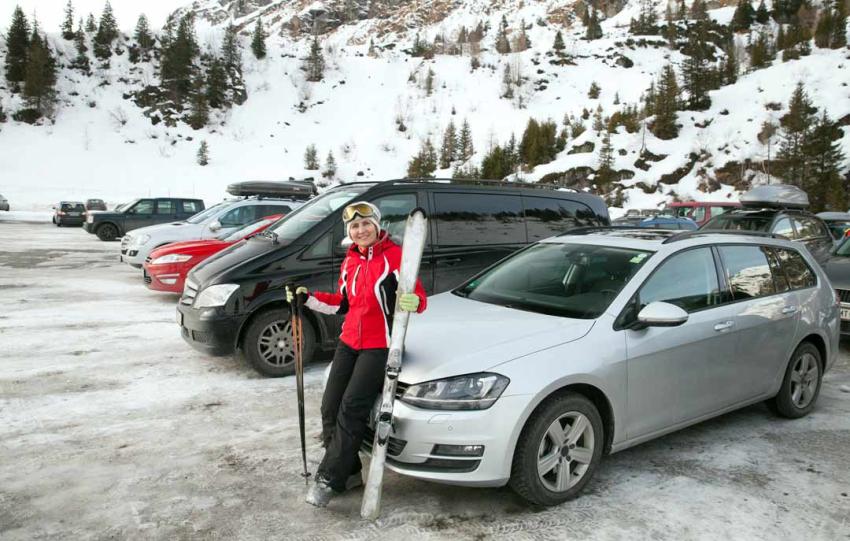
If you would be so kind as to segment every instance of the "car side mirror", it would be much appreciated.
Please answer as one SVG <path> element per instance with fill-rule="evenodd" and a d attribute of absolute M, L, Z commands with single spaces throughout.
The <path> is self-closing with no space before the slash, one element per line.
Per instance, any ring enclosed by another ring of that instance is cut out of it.
<path fill-rule="evenodd" d="M 637 327 L 643 328 L 648 327 L 672 327 L 681 325 L 687 321 L 689 317 L 688 313 L 683 309 L 678 306 L 665 302 L 652 302 L 646 306 L 638 313 L 637 320 Z"/>
<path fill-rule="evenodd" d="M 209 225 L 209 229 L 214 232 L 218 231 L 222 228 L 222 224 L 217 220 L 213 220 Z"/>

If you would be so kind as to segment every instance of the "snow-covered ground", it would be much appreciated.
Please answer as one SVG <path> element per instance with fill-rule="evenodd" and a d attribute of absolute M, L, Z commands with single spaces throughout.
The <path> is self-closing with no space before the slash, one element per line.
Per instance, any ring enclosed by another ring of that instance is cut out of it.
<path fill-rule="evenodd" d="M 385 478 L 383 516 L 376 524 L 359 520 L 360 490 L 341 497 L 323 511 L 304 504 L 293 378 L 263 379 L 239 360 L 205 357 L 184 345 L 174 320 L 176 297 L 147 291 L 138 272 L 117 262 L 118 243 L 103 243 L 79 229 L 9 220 L 0 212 L 0 412 L 0 538 L 12 540 L 51 539 L 613 539 L 838 539 L 846 536 L 850 506 L 850 392 L 850 352 L 845 345 L 838 365 L 826 376 L 816 412 L 798 421 L 779 420 L 759 404 L 606 458 L 583 496 L 552 509 L 530 509 L 508 489 L 457 488 L 417 481 L 388 472 Z M 308 435 L 318 432 L 323 361 L 309 366 L 306 380 Z M 309 467 L 314 470 L 321 455 L 317 441 L 309 439 Z"/>

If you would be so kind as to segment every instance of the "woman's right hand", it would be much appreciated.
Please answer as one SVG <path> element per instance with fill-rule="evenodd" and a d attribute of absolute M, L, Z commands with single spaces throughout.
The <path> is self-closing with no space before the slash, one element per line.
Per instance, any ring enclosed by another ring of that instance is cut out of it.
<path fill-rule="evenodd" d="M 287 302 L 291 304 L 294 300 L 296 295 L 302 295 L 308 296 L 309 292 L 308 288 L 304 286 L 298 286 L 293 293 L 292 289 L 288 286 L 286 286 L 286 298 Z"/>

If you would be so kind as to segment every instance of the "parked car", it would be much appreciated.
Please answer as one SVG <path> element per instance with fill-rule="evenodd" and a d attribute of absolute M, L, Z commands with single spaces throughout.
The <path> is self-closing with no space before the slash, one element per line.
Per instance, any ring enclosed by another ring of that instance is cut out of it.
<path fill-rule="evenodd" d="M 89 211 L 83 228 L 89 233 L 96 234 L 100 240 L 106 241 L 114 240 L 132 230 L 155 224 L 184 220 L 202 211 L 205 207 L 203 201 L 199 199 L 177 198 L 144 198 L 131 201 L 121 208 L 111 211 Z"/>
<path fill-rule="evenodd" d="M 106 211 L 107 207 L 106 203 L 101 199 L 87 199 L 85 203 L 85 207 L 87 211 L 97 210 L 100 211 Z"/>
<path fill-rule="evenodd" d="M 623 226 L 635 226 L 645 219 L 653 217 L 657 215 L 659 211 L 656 209 L 628 209 L 624 215 L 612 221 L 612 225 Z"/>
<path fill-rule="evenodd" d="M 1 194 L 0 195 L 0 210 L 5 211 L 10 211 L 10 205 L 8 200 Z"/>
<path fill-rule="evenodd" d="M 400 243 L 407 214 L 416 207 L 423 207 L 430 217 L 430 234 L 420 268 L 420 279 L 430 295 L 454 288 L 475 273 L 530 243 L 581 226 L 608 225 L 609 219 L 606 205 L 599 196 L 557 190 L 547 186 L 494 182 L 482 182 L 394 180 L 376 183 L 349 183 L 324 192 L 267 230 L 264 234 L 239 243 L 202 262 L 190 272 L 177 312 L 183 338 L 195 349 L 214 355 L 227 355 L 241 349 L 252 366 L 267 376 L 289 375 L 294 368 L 288 312 L 284 300 L 283 285 L 292 281 L 314 290 L 333 291 L 337 289 L 339 268 L 348 248 L 340 215 L 343 207 L 353 200 L 369 200 L 382 211 L 382 228 Z M 303 328 L 305 361 L 311 359 L 316 348 L 334 348 L 340 332 L 342 316 L 307 313 Z"/>
<path fill-rule="evenodd" d="M 61 201 L 53 206 L 54 214 L 51 221 L 58 227 L 65 226 L 79 226 L 84 224 L 86 211 L 84 204 L 78 201 Z"/>
<path fill-rule="evenodd" d="M 215 239 L 189 241 L 167 244 L 153 250 L 145 260 L 143 279 L 148 288 L 155 290 L 176 293 L 182 293 L 186 276 L 191 269 L 205 259 L 245 238 L 261 232 L 284 216 L 282 213 L 265 217 L 249 224 L 235 231 L 223 234 Z"/>
<path fill-rule="evenodd" d="M 824 271 L 829 278 L 833 286 L 840 301 L 841 334 L 850 336 L 850 237 L 845 237 L 834 251 L 829 259 L 823 267 Z"/>
<path fill-rule="evenodd" d="M 759 186 L 742 195 L 740 200 L 743 208 L 731 210 L 710 220 L 702 226 L 700 230 L 726 230 L 767 232 L 805 244 L 817 261 L 822 264 L 828 260 L 834 245 L 832 236 L 824 222 L 805 208 L 809 206 L 808 195 L 795 186 L 777 184 Z"/>
<path fill-rule="evenodd" d="M 185 220 L 155 225 L 134 230 L 122 238 L 120 260 L 140 269 L 153 249 L 175 242 L 210 239 L 233 232 L 264 216 L 276 214 L 287 214 L 302 205 L 312 194 L 312 190 L 305 188 L 304 183 L 265 183 L 261 187 L 255 180 L 247 183 L 238 183 L 228 186 L 228 192 L 250 197 L 226 200 L 200 213 Z M 250 185 L 247 190 L 245 184 Z"/>
<path fill-rule="evenodd" d="M 737 202 L 705 202 L 688 201 L 684 202 L 673 202 L 666 204 L 662 214 L 691 219 L 699 226 L 701 226 L 711 219 L 735 208 L 741 208 L 741 204 Z"/>
<path fill-rule="evenodd" d="M 480 273 L 452 291 L 429 298 L 428 309 L 412 321 L 408 330 L 386 466 L 399 473 L 431 481 L 473 486 L 509 486 L 535 505 L 555 505 L 577 496 L 590 481 L 603 456 L 763 400 L 785 418 L 803 417 L 815 408 L 823 375 L 838 360 L 838 307 L 827 277 L 801 244 L 773 238 L 719 233 L 602 229 L 582 235 L 565 235 L 541 241 Z"/>
<path fill-rule="evenodd" d="M 815 215 L 825 222 L 833 237 L 837 241 L 842 241 L 845 237 L 850 236 L 850 213 L 838 212 L 822 212 Z"/>
<path fill-rule="evenodd" d="M 654 217 L 644 219 L 636 224 L 640 228 L 664 229 L 673 230 L 694 230 L 698 229 L 696 222 L 689 218 L 684 218 L 665 215 L 659 215 Z"/>

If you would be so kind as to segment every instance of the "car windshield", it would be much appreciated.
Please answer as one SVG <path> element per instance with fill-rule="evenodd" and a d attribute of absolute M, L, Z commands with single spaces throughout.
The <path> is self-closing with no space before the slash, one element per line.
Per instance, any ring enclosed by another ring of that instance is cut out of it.
<path fill-rule="evenodd" d="M 602 314 L 633 275 L 651 256 L 653 252 L 598 245 L 541 243 L 534 245 L 503 262 L 454 291 L 457 295 L 479 301 L 517 309 L 558 316 L 581 319 L 594 319 Z"/>
<path fill-rule="evenodd" d="M 322 195 L 311 200 L 291 213 L 267 230 L 276 234 L 278 242 L 285 243 L 290 243 L 294 241 L 337 209 L 343 206 L 370 188 L 373 184 L 358 184 L 335 189 L 327 192 Z"/>
<path fill-rule="evenodd" d="M 707 230 L 729 230 L 752 231 L 767 231 L 772 221 L 772 217 L 761 215 L 737 214 L 727 213 L 711 219 L 701 228 Z"/>
<path fill-rule="evenodd" d="M 61 203 L 61 210 L 66 212 L 70 211 L 77 212 L 81 212 L 85 211 L 85 206 L 81 203 Z"/>
<path fill-rule="evenodd" d="M 834 255 L 842 257 L 850 257 L 850 237 L 841 242 L 835 251 Z"/>
<path fill-rule="evenodd" d="M 251 223 L 235 231 L 222 234 L 217 237 L 220 240 L 227 242 L 235 242 L 266 227 L 270 224 L 275 222 L 278 218 L 272 219 L 262 219 Z"/>
<path fill-rule="evenodd" d="M 229 204 L 232 202 L 223 201 L 197 213 L 186 219 L 186 223 L 196 224 L 201 223 L 208 219 L 225 205 Z"/>

